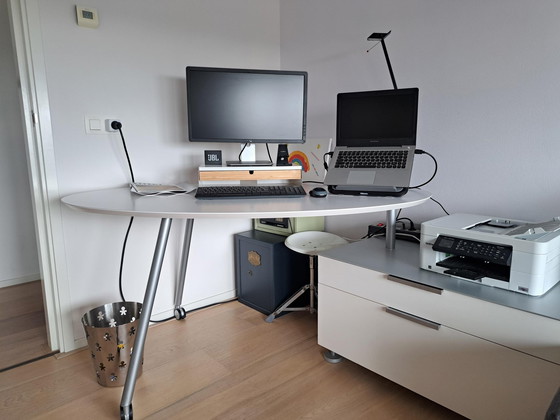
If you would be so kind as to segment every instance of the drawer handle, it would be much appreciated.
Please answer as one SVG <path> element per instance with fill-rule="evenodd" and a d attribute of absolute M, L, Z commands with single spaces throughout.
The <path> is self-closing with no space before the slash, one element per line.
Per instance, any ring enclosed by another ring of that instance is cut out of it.
<path fill-rule="evenodd" d="M 437 294 L 442 295 L 443 289 L 437 287 L 431 286 L 411 280 L 388 274 L 387 279 L 401 284 L 409 286 L 426 291 Z"/>
<path fill-rule="evenodd" d="M 391 307 L 386 307 L 385 309 L 387 313 L 397 316 L 416 323 L 421 325 L 435 330 L 439 330 L 441 324 L 410 314 Z"/>

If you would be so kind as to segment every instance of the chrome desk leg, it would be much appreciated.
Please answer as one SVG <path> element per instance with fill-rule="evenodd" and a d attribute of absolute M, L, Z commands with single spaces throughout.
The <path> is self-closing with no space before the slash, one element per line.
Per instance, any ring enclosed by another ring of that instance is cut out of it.
<path fill-rule="evenodd" d="M 396 232 L 396 210 L 386 210 L 386 248 L 390 250 L 395 250 Z"/>
<path fill-rule="evenodd" d="M 179 274 L 176 285 L 175 296 L 174 316 L 178 320 L 184 319 L 186 317 L 186 313 L 185 309 L 181 307 L 182 300 L 186 276 L 192 233 L 193 229 L 194 219 L 186 219 L 186 223 L 181 258 L 181 262 Z"/>
<path fill-rule="evenodd" d="M 140 318 L 133 351 L 123 392 L 121 400 L 121 419 L 132 420 L 132 398 L 139 369 L 142 361 L 146 337 L 160 274 L 163 262 L 171 225 L 172 219 L 168 218 L 163 218 L 160 225 L 159 232 L 147 284 Z"/>

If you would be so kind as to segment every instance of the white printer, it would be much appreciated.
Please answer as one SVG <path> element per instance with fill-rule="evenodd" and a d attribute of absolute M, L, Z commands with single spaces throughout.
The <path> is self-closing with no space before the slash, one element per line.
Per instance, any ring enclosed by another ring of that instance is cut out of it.
<path fill-rule="evenodd" d="M 540 223 L 531 223 L 524 221 L 503 219 L 471 214 L 454 214 L 422 223 L 421 228 L 420 261 L 421 268 L 463 279 L 538 297 L 545 293 L 560 280 L 560 218 L 555 218 L 549 221 Z"/>

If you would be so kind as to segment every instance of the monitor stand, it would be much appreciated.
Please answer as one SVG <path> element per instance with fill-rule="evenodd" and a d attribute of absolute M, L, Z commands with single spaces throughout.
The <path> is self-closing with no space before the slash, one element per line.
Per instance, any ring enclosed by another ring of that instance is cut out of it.
<path fill-rule="evenodd" d="M 256 145 L 253 143 L 251 143 L 246 145 L 247 146 L 242 145 L 242 151 L 241 155 L 240 160 L 232 161 L 227 161 L 226 164 L 228 166 L 243 166 L 241 167 L 250 166 L 273 166 L 273 162 L 266 160 L 256 160 Z"/>
<path fill-rule="evenodd" d="M 286 144 L 280 144 L 278 145 L 276 166 L 291 166 L 291 164 L 289 161 L 289 156 L 288 145 Z"/>

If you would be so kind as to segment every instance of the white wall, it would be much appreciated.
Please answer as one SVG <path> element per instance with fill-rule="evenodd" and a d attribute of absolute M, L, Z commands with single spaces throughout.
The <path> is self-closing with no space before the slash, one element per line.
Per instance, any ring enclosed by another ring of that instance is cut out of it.
<path fill-rule="evenodd" d="M 560 215 L 559 196 L 560 116 L 560 3 L 556 1 L 502 0 L 479 1 L 403 0 L 281 0 L 281 58 L 283 68 L 296 67 L 309 72 L 308 137 L 335 137 L 336 93 L 341 92 L 392 88 L 381 45 L 366 53 L 373 43 L 366 40 L 370 33 L 392 31 L 386 41 L 398 87 L 420 87 L 418 146 L 437 157 L 439 169 L 436 179 L 425 188 L 451 212 L 466 212 L 538 221 Z M 384 220 L 384 214 L 370 216 L 329 218 L 327 222 L 328 230 L 358 237 L 366 233 L 367 224 Z M 445 215 L 434 202 L 405 211 L 401 214 L 420 222 Z M 416 156 L 412 184 L 418 184 L 429 178 L 434 166 L 428 156 Z"/>
<path fill-rule="evenodd" d="M 97 30 L 77 27 L 74 1 L 60 0 L 56 2 L 39 2 L 59 191 L 62 196 L 75 192 L 127 185 L 129 181 L 128 168 L 118 134 L 86 135 L 84 121 L 85 115 L 98 115 L 121 119 L 137 182 L 196 182 L 196 168 L 203 163 L 203 150 L 210 145 L 189 143 L 186 130 L 185 69 L 186 65 L 274 68 L 279 67 L 279 8 L 277 0 L 238 0 L 234 2 L 183 0 L 142 1 L 130 0 L 89 0 L 86 6 L 98 9 L 100 24 Z M 63 222 L 72 312 L 76 345 L 84 344 L 80 317 L 88 310 L 100 304 L 119 301 L 117 278 L 122 243 L 128 222 L 127 218 L 86 214 L 63 208 Z M 184 298 L 186 308 L 235 296 L 233 249 L 233 233 L 250 229 L 250 220 L 196 220 Z M 127 299 L 142 301 L 160 220 L 136 219 L 129 240 L 124 269 L 124 291 Z M 175 221 L 154 307 L 154 319 L 172 309 L 179 247 L 182 237 L 183 221 Z M 239 145 L 212 145 L 222 149 L 227 160 L 237 156 Z"/>
<path fill-rule="evenodd" d="M 364 52 L 373 44 L 365 40 L 372 31 L 394 31 L 386 41 L 399 87 L 419 86 L 421 93 L 418 146 L 437 156 L 440 168 L 437 178 L 426 188 L 452 212 L 470 212 L 532 220 L 546 219 L 560 214 L 557 205 L 556 159 L 560 152 L 559 129 L 560 101 L 558 96 L 560 67 L 558 23 L 560 4 L 552 1 L 504 0 L 466 2 L 433 0 L 349 0 L 342 2 L 335 0 L 164 0 L 156 2 L 90 0 L 86 6 L 98 8 L 101 23 L 98 29 L 87 29 L 76 26 L 74 2 L 63 0 L 55 2 L 39 2 L 60 194 L 124 185 L 129 181 L 128 170 L 118 135 L 85 135 L 84 116 L 104 115 L 121 120 L 138 181 L 166 182 L 195 181 L 205 145 L 188 143 L 186 134 L 184 68 L 188 65 L 299 69 L 309 71 L 308 137 L 316 138 L 334 137 L 336 92 L 388 88 L 392 87 L 380 46 L 368 53 Z M 65 241 L 75 338 L 83 345 L 80 317 L 87 310 L 99 304 L 118 300 L 117 275 L 121 245 L 128 219 L 80 213 L 63 208 L 63 220 Z M 188 307 L 234 295 L 233 233 L 251 228 L 249 221 L 200 221 L 196 221 L 187 285 L 183 301 Z M 159 221 L 138 218 L 132 230 L 125 266 L 125 293 L 128 299 L 141 301 Z M 154 309 L 156 314 L 171 310 L 182 222 L 176 220 Z M 329 218 L 328 229 L 354 238 L 364 234 L 367 224 L 383 220 L 384 215 Z M 434 202 L 403 212 L 419 222 L 444 214 Z M 420 183 L 431 175 L 433 166 L 429 157 L 417 156 L 412 183 Z M 236 155 L 238 147 L 223 145 L 226 160 Z"/>
<path fill-rule="evenodd" d="M 19 88 L 15 65 L 6 0 L 0 0 L 0 168 L 0 180 L 2 180 L 2 196 L 0 203 L 0 287 L 12 285 L 28 281 L 40 279 L 36 239 L 30 188 L 26 159 L 25 144 L 21 111 Z"/>

